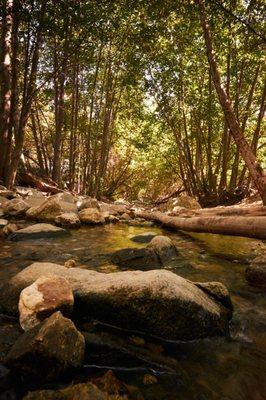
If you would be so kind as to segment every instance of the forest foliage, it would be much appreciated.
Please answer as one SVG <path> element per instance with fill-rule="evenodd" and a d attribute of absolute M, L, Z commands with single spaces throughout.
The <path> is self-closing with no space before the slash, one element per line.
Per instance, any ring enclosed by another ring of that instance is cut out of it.
<path fill-rule="evenodd" d="M 188 194 L 198 197 L 202 204 L 224 203 L 229 193 L 246 192 L 252 183 L 249 171 L 235 143 L 217 95 L 207 57 L 198 1 L 120 0 L 113 1 L 81 0 L 77 1 L 55 0 L 1 0 L 1 82 L 0 137 L 1 143 L 0 172 L 3 183 L 10 187 L 19 179 L 25 169 L 45 179 L 51 179 L 63 188 L 97 197 L 124 197 L 131 200 L 138 198 L 150 200 L 185 189 Z M 266 149 L 264 116 L 266 91 L 263 25 L 265 18 L 265 3 L 260 0 L 212 0 L 204 2 L 222 82 L 241 130 L 262 167 L 266 168 Z"/>

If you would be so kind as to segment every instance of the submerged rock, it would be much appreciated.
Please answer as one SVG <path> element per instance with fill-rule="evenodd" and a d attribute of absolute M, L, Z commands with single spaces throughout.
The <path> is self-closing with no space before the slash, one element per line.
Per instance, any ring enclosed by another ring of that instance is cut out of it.
<path fill-rule="evenodd" d="M 158 235 L 157 233 L 151 232 L 146 232 L 139 234 L 132 237 L 131 240 L 138 243 L 149 243 L 152 239 Z"/>
<path fill-rule="evenodd" d="M 152 249 L 142 248 L 125 248 L 114 252 L 111 256 L 111 262 L 118 265 L 122 268 L 147 269 L 151 269 L 160 268 L 162 265 L 156 253 Z"/>
<path fill-rule="evenodd" d="M 246 279 L 251 285 L 266 289 L 266 255 L 262 255 L 257 257 L 251 262 L 250 266 L 246 268 L 245 275 Z"/>
<path fill-rule="evenodd" d="M 233 311 L 233 307 L 231 299 L 229 293 L 227 289 L 222 283 L 218 282 L 203 282 L 205 283 L 198 282 L 194 282 L 195 285 L 204 291 L 209 295 L 222 304 L 229 310 Z"/>
<path fill-rule="evenodd" d="M 26 331 L 37 325 L 46 318 L 51 315 L 56 311 L 60 311 L 64 316 L 68 317 L 71 315 L 74 303 L 74 299 L 71 286 L 65 278 L 54 275 L 49 275 L 47 276 L 43 276 L 39 278 L 31 285 L 22 290 L 19 301 L 20 324 L 23 330 Z"/>
<path fill-rule="evenodd" d="M 40 224 L 35 224 L 25 228 L 17 230 L 17 231 L 8 236 L 8 240 L 13 241 L 32 240 L 44 238 L 51 238 L 65 236 L 69 234 L 66 230 L 63 229 L 50 224 L 42 223 L 38 223 Z"/>
<path fill-rule="evenodd" d="M 60 373 L 65 370 L 72 367 L 78 367 L 82 365 L 84 357 L 85 343 L 83 335 L 78 332 L 72 321 L 66 318 L 58 311 L 41 323 L 30 330 L 21 335 L 15 343 L 8 354 L 5 363 L 8 367 L 25 379 L 50 380 L 56 377 Z"/>
<path fill-rule="evenodd" d="M 119 400 L 119 397 L 110 397 L 107 393 L 103 392 L 91 383 L 81 383 L 79 384 L 73 385 L 64 389 L 58 390 L 42 390 L 31 392 L 26 396 L 22 400 Z"/>
<path fill-rule="evenodd" d="M 76 384 L 60 390 L 43 390 L 29 393 L 23 400 L 69 400 L 145 400 L 139 391 L 139 390 L 131 386 L 126 385 L 116 377 L 112 371 L 108 371 L 102 376 L 94 379 L 90 382 Z"/>
<path fill-rule="evenodd" d="M 105 220 L 104 213 L 101 212 L 94 208 L 86 208 L 79 212 L 79 217 L 81 221 L 82 222 L 86 224 L 96 225 L 99 224 L 104 224 L 105 222 Z"/>
<path fill-rule="evenodd" d="M 174 259 L 178 256 L 178 252 L 173 241 L 169 238 L 165 236 L 155 235 L 150 242 L 146 248 L 130 248 L 122 249 L 117 251 L 111 255 L 111 261 L 116 264 L 123 268 L 127 268 L 152 269 L 159 268 L 168 262 Z M 142 240 L 142 235 L 137 236 L 137 240 Z M 148 238 L 151 237 L 151 233 L 148 233 Z M 145 235 L 144 238 L 145 241 Z"/>
<path fill-rule="evenodd" d="M 147 248 L 152 250 L 159 258 L 162 264 L 166 263 L 171 260 L 176 258 L 178 256 L 178 252 L 176 247 L 174 243 L 171 239 L 166 236 L 158 235 L 152 239 Z"/>
<path fill-rule="evenodd" d="M 228 331 L 228 324 L 231 317 L 231 309 L 225 306 L 225 302 L 217 297 L 210 295 L 195 284 L 169 271 L 163 270 L 117 272 L 108 274 L 99 273 L 95 271 L 77 268 L 69 269 L 62 266 L 50 263 L 34 263 L 12 278 L 8 285 L 4 286 L 0 292 L 0 304 L 7 312 L 15 311 L 20 291 L 40 277 L 52 273 L 64 277 L 69 281 L 74 293 L 75 301 L 74 313 L 75 317 L 85 317 L 97 320 L 131 330 L 138 330 L 170 340 L 188 340 L 217 335 L 225 335 Z M 224 292 L 228 294 L 227 289 L 223 286 Z"/>

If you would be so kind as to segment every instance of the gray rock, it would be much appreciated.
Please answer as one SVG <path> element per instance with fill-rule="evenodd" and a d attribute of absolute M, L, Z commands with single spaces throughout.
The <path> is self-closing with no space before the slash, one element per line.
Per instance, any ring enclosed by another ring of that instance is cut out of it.
<path fill-rule="evenodd" d="M 38 223 L 22 229 L 20 229 L 8 236 L 8 240 L 12 241 L 16 241 L 33 240 L 44 238 L 51 238 L 65 236 L 70 234 L 65 230 L 59 227 L 54 226 L 54 225 L 43 223 Z"/>
<path fill-rule="evenodd" d="M 3 204 L 8 202 L 9 201 L 6 197 L 0 196 L 0 205 L 3 206 Z"/>
<path fill-rule="evenodd" d="M 18 225 L 13 223 L 8 223 L 2 230 L 3 233 L 6 237 L 11 234 L 15 232 L 19 229 Z"/>
<path fill-rule="evenodd" d="M 233 307 L 231 299 L 229 293 L 227 289 L 222 283 L 218 282 L 203 282 L 205 283 L 198 282 L 194 282 L 194 284 L 216 300 L 222 304 L 229 310 L 233 311 Z"/>
<path fill-rule="evenodd" d="M 80 220 L 77 214 L 72 212 L 73 213 L 64 213 L 55 218 L 55 223 L 60 226 L 68 228 L 75 228 L 79 226 L 80 226 Z"/>
<path fill-rule="evenodd" d="M 99 204 L 96 198 L 88 197 L 84 199 L 80 202 L 78 208 L 80 211 L 87 208 L 91 208 L 95 209 L 100 210 Z"/>
<path fill-rule="evenodd" d="M 117 216 L 111 215 L 108 213 L 103 213 L 106 214 L 105 219 L 106 222 L 109 223 L 115 223 L 119 222 L 119 218 Z"/>
<path fill-rule="evenodd" d="M 162 264 L 164 264 L 178 257 L 178 252 L 176 247 L 173 241 L 169 238 L 167 236 L 157 235 L 151 241 L 147 247 L 149 249 L 155 252 L 159 258 Z"/>
<path fill-rule="evenodd" d="M 15 196 L 14 192 L 3 187 L 3 189 L 0 189 L 0 197 L 3 197 L 7 199 L 13 199 Z"/>
<path fill-rule="evenodd" d="M 104 224 L 105 222 L 105 213 L 101 212 L 94 208 L 86 208 L 79 212 L 79 217 L 82 223 L 91 225 Z"/>
<path fill-rule="evenodd" d="M 19 198 L 15 198 L 6 203 L 4 203 L 3 207 L 3 211 L 5 215 L 8 215 L 17 217 L 21 217 L 25 216 L 26 212 L 30 207 L 24 200 Z"/>
<path fill-rule="evenodd" d="M 169 271 L 163 270 L 118 272 L 106 274 L 78 268 L 69 269 L 62 266 L 50 263 L 34 263 L 12 278 L 8 284 L 0 290 L 0 304 L 6 312 L 15 311 L 21 290 L 28 286 L 41 276 L 51 273 L 66 278 L 71 284 L 75 299 L 74 315 L 76 318 L 85 316 L 128 329 L 142 331 L 171 340 L 187 340 L 227 334 L 228 330 L 228 323 L 231 317 L 231 310 L 225 306 L 224 295 L 222 302 L 220 296 L 215 297 L 191 282 Z"/>
<path fill-rule="evenodd" d="M 117 397 L 111 396 L 106 392 L 99 389 L 93 383 L 87 382 L 89 383 L 83 383 L 72 385 L 64 389 L 56 390 L 40 390 L 28 393 L 22 400 L 117 400 L 121 399 L 126 400 L 129 398 L 125 397 Z"/>
<path fill-rule="evenodd" d="M 138 389 L 133 386 L 128 386 L 118 379 L 110 369 L 102 376 L 94 378 L 88 382 L 71 385 L 65 388 L 57 390 L 42 390 L 34 392 L 30 392 L 23 400 L 144 400 L 144 398 L 141 394 Z"/>
<path fill-rule="evenodd" d="M 152 239 L 158 235 L 157 233 L 151 232 L 146 232 L 139 234 L 132 237 L 131 240 L 138 243 L 149 243 Z"/>
<path fill-rule="evenodd" d="M 2 228 L 6 226 L 7 224 L 8 226 L 8 220 L 4 219 L 0 219 L 0 228 Z"/>
<path fill-rule="evenodd" d="M 61 192 L 63 193 L 59 193 L 50 197 L 52 199 L 56 199 L 64 203 L 76 204 L 76 200 L 75 198 L 71 193 L 67 192 Z"/>
<path fill-rule="evenodd" d="M 197 200 L 194 198 L 190 196 L 182 194 L 179 197 L 170 199 L 166 205 L 168 210 L 171 211 L 176 207 L 180 207 L 192 210 L 196 209 L 200 209 L 201 207 Z"/>
<path fill-rule="evenodd" d="M 55 218 L 63 213 L 69 212 L 73 212 L 77 213 L 77 208 L 76 204 L 69 202 L 64 201 L 59 197 L 52 196 L 43 202 L 40 206 L 30 208 L 25 215 L 29 218 L 36 219 L 41 221 L 54 222 Z M 59 195 L 54 195 L 57 196 Z"/>
<path fill-rule="evenodd" d="M 247 268 L 245 272 L 245 276 L 248 283 L 254 286 L 256 286 L 262 289 L 266 290 L 266 255 L 264 254 L 255 258 Z"/>
<path fill-rule="evenodd" d="M 123 213 L 120 218 L 123 220 L 131 220 L 131 218 L 129 214 L 127 213 Z"/>
<path fill-rule="evenodd" d="M 128 211 L 126 206 L 117 204 L 100 202 L 99 204 L 101 212 L 107 212 L 112 215 L 115 215 L 127 213 L 127 211 Z"/>
<path fill-rule="evenodd" d="M 47 198 L 43 195 L 44 196 L 40 196 L 30 195 L 32 196 L 28 196 L 23 200 L 29 205 L 30 209 L 32 207 L 39 207 L 44 203 Z"/>
<path fill-rule="evenodd" d="M 141 270 L 161 268 L 162 264 L 156 253 L 153 250 L 145 248 L 125 248 L 114 252 L 111 256 L 111 262 L 118 265 L 122 268 L 126 268 L 141 269 Z"/>
<path fill-rule="evenodd" d="M 85 342 L 84 337 L 77 330 L 72 321 L 66 318 L 58 311 L 48 318 L 43 322 L 21 335 L 15 343 L 8 354 L 5 363 L 11 369 L 25 379 L 50 380 L 58 376 L 59 373 L 71 367 L 77 367 L 81 366 L 84 358 Z"/>
<path fill-rule="evenodd" d="M 64 316 L 70 317 L 73 309 L 74 301 L 72 290 L 69 283 L 65 278 L 50 274 L 39 278 L 31 285 L 22 290 L 19 301 L 20 324 L 23 330 L 26 331 L 37 325 L 56 311 L 61 311 Z"/>
<path fill-rule="evenodd" d="M 43 193 L 37 189 L 29 187 L 17 186 L 15 189 L 16 193 L 21 196 L 24 197 L 28 196 L 32 196 L 41 198 L 45 199 L 45 197 Z"/>

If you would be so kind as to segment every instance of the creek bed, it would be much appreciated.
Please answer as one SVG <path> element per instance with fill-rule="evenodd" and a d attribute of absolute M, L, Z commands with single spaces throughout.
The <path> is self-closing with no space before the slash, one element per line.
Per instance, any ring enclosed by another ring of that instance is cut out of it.
<path fill-rule="evenodd" d="M 184 234 L 164 231 L 156 227 L 142 228 L 119 224 L 97 227 L 85 227 L 71 231 L 71 236 L 60 239 L 47 239 L 14 243 L 8 242 L 0 243 L 0 282 L 5 282 L 25 267 L 36 261 L 48 261 L 62 264 L 69 259 L 75 259 L 83 268 L 94 269 L 100 272 L 112 272 L 119 271 L 119 267 L 110 264 L 109 255 L 120 248 L 146 246 L 132 241 L 131 236 L 146 232 L 164 233 L 173 239 L 180 251 L 180 259 L 165 266 L 169 270 L 193 281 L 219 281 L 225 284 L 229 289 L 234 307 L 230 338 L 214 338 L 184 343 L 165 342 L 156 338 L 146 337 L 138 344 L 138 332 L 122 332 L 113 327 L 95 324 L 93 331 L 112 341 L 117 341 L 117 348 L 112 351 L 101 352 L 93 351 L 87 355 L 84 367 L 75 376 L 65 377 L 66 381 L 83 381 L 92 376 L 100 375 L 111 367 L 114 371 L 117 377 L 127 383 L 138 387 L 146 400 L 154 400 L 263 400 L 266 395 L 266 380 L 262 378 L 266 370 L 266 298 L 263 292 L 248 285 L 245 280 L 244 271 L 249 260 L 266 245 L 261 241 L 245 238 L 206 234 Z M 0 351 L 5 350 L 16 335 L 15 321 L 2 319 L 2 324 L 0 328 Z M 156 374 L 157 384 L 143 385 L 143 376 L 148 373 Z M 22 396 L 23 390 L 15 388 L 14 399 Z M 119 348 L 127 347 L 131 350 L 127 354 L 119 352 Z M 86 321 L 82 321 L 81 328 L 86 331 Z M 48 387 L 59 387 L 62 383 L 57 382 Z"/>

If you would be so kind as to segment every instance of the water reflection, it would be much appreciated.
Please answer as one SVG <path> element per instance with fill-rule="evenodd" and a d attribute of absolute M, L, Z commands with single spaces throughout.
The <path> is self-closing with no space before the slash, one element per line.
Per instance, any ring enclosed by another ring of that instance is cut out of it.
<path fill-rule="evenodd" d="M 166 234 L 176 242 L 180 252 L 180 261 L 168 264 L 167 268 L 180 275 L 193 281 L 219 281 L 224 283 L 230 291 L 234 307 L 234 315 L 231 325 L 231 338 L 216 338 L 187 343 L 151 343 L 146 339 L 144 346 L 145 351 L 150 352 L 150 358 L 155 357 L 157 344 L 163 348 L 159 359 L 166 365 L 171 359 L 177 375 L 166 374 L 158 375 L 158 384 L 147 386 L 143 385 L 143 373 L 130 371 L 130 360 L 119 359 L 129 370 L 117 371 L 118 376 L 127 382 L 139 386 L 146 399 L 151 400 L 219 400 L 262 400 L 266 398 L 266 380 L 264 375 L 266 370 L 266 299 L 263 293 L 247 284 L 244 278 L 244 270 L 249 259 L 262 249 L 265 243 L 251 239 L 205 234 L 179 234 L 171 232 L 163 232 L 158 228 L 150 228 L 133 227 L 120 224 L 114 226 L 96 227 L 83 227 L 72 232 L 70 237 L 62 239 L 43 240 L 13 243 L 0 243 L 0 278 L 2 282 L 7 280 L 22 269 L 35 261 L 48 261 L 62 264 L 69 259 L 74 259 L 84 268 L 91 268 L 106 273 L 118 271 L 118 267 L 109 263 L 108 254 L 125 247 L 141 247 L 145 245 L 131 241 L 132 236 L 146 231 Z M 98 355 L 97 363 L 110 362 L 115 355 L 108 353 L 107 359 Z M 131 338 L 122 338 L 127 342 Z"/>

